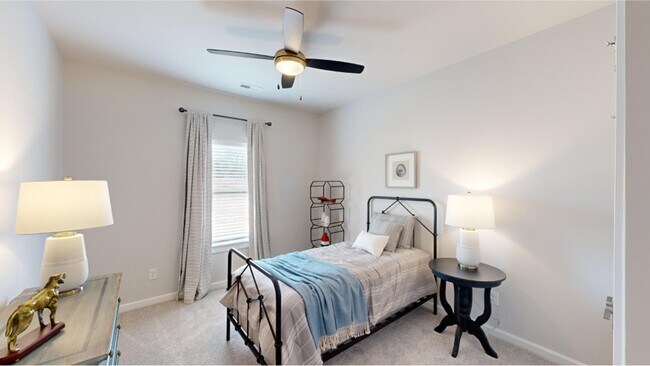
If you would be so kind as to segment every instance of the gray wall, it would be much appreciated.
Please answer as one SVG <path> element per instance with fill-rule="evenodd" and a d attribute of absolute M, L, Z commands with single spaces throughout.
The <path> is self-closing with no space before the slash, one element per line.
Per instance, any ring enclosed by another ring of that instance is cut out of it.
<path fill-rule="evenodd" d="M 499 289 L 501 303 L 494 308 L 492 321 L 509 340 L 531 342 L 548 357 L 554 353 L 556 362 L 610 363 L 612 353 L 611 323 L 601 319 L 605 297 L 612 294 L 615 170 L 615 123 L 609 118 L 614 112 L 614 50 L 603 45 L 615 35 L 615 9 L 613 5 L 404 84 L 325 114 L 322 119 L 321 163 L 324 170 L 343 180 L 349 189 L 348 232 L 352 240 L 365 226 L 365 200 L 372 194 L 427 197 L 433 199 L 443 207 L 439 220 L 444 224 L 444 206 L 448 194 L 472 191 L 493 195 L 495 200 L 496 229 L 480 231 L 483 262 L 501 267 L 509 277 Z M 384 186 L 384 154 L 414 150 L 420 153 L 420 186 L 416 189 L 389 189 Z M 459 230 L 441 225 L 440 257 L 454 256 Z"/>
<path fill-rule="evenodd" d="M 109 69 L 66 61 L 64 65 L 64 172 L 78 179 L 105 179 L 109 182 L 115 225 L 85 231 L 91 275 L 123 271 L 122 298 L 127 303 L 175 292 L 177 284 L 182 203 L 182 155 L 185 115 L 178 113 L 178 106 L 228 115 L 273 121 L 273 126 L 268 129 L 268 154 L 270 225 L 273 255 L 307 248 L 308 216 L 308 188 L 315 166 L 317 143 L 317 128 L 315 115 L 271 104 L 192 87 L 163 78 L 130 71 Z M 226 279 L 225 254 L 214 254 L 213 282 Z M 149 268 L 158 268 L 158 280 L 148 281 Z"/>
<path fill-rule="evenodd" d="M 14 234 L 16 209 L 20 182 L 26 181 L 62 179 L 62 154 L 61 149 L 62 131 L 60 104 L 61 90 L 59 56 L 47 32 L 29 3 L 1 2 L 0 7 L 0 49 L 2 53 L 0 60 L 0 277 L 0 308 L 25 288 L 39 285 L 39 274 L 45 235 L 32 235 L 18 236 Z"/>

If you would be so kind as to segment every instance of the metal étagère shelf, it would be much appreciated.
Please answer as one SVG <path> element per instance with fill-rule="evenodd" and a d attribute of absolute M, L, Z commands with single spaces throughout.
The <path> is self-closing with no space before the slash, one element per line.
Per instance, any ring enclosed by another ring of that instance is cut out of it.
<path fill-rule="evenodd" d="M 342 181 L 338 180 L 316 180 L 311 183 L 310 188 L 310 220 L 311 224 L 310 233 L 310 243 L 312 247 L 320 247 L 322 233 L 326 232 L 329 238 L 331 244 L 341 242 L 345 240 L 345 230 L 343 226 L 345 218 L 345 209 L 342 203 L 345 198 L 345 187 Z M 324 211 L 330 218 L 330 224 L 324 227 L 321 216 Z M 327 201 L 321 200 L 326 197 Z"/>

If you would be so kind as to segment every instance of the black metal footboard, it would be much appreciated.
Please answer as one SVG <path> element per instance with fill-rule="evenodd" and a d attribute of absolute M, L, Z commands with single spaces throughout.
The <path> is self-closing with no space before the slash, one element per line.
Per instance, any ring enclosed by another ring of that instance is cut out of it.
<path fill-rule="evenodd" d="M 246 256 L 236 249 L 230 248 L 228 256 L 227 292 L 234 285 L 238 286 L 238 290 L 242 291 L 246 297 L 247 308 L 247 313 L 252 306 L 259 305 L 260 312 L 268 323 L 273 337 L 276 356 L 276 364 L 282 364 L 281 356 L 282 352 L 281 329 L 282 300 L 280 287 L 277 279 L 271 274 L 256 264 L 252 258 Z M 266 360 L 262 354 L 261 345 L 256 346 L 252 339 L 248 336 L 249 332 L 250 319 L 247 314 L 246 321 L 246 330 L 244 330 L 240 322 L 239 309 L 237 309 L 237 316 L 235 317 L 231 308 L 227 308 L 226 340 L 230 341 L 230 327 L 231 323 L 255 356 L 258 363 L 262 365 L 267 364 Z M 259 287 L 255 274 L 252 268 L 254 268 L 272 281 L 275 293 L 275 328 L 271 323 L 264 301 L 264 297 L 261 293 Z M 233 253 L 246 262 L 244 269 L 235 278 L 235 282 L 233 285 L 232 276 L 232 257 Z M 241 276 L 247 271 L 249 271 L 254 282 L 257 294 L 248 294 L 241 282 Z"/>

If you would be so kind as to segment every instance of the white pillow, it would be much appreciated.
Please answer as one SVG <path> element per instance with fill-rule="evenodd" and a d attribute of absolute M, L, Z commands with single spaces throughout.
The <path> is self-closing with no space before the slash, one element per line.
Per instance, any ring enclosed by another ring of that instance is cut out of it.
<path fill-rule="evenodd" d="M 385 235 L 377 235 L 362 231 L 358 236 L 354 243 L 352 247 L 360 249 L 365 251 L 377 257 L 381 255 L 389 240 L 389 236 Z"/>

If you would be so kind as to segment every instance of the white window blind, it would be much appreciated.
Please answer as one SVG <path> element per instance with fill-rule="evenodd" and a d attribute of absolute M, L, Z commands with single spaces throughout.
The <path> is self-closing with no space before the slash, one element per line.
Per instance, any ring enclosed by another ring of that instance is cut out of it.
<path fill-rule="evenodd" d="M 248 208 L 247 150 L 246 144 L 214 141 L 212 145 L 212 190 L 213 194 L 212 207 L 212 242 L 213 246 L 229 245 L 247 242 L 249 233 Z"/>

